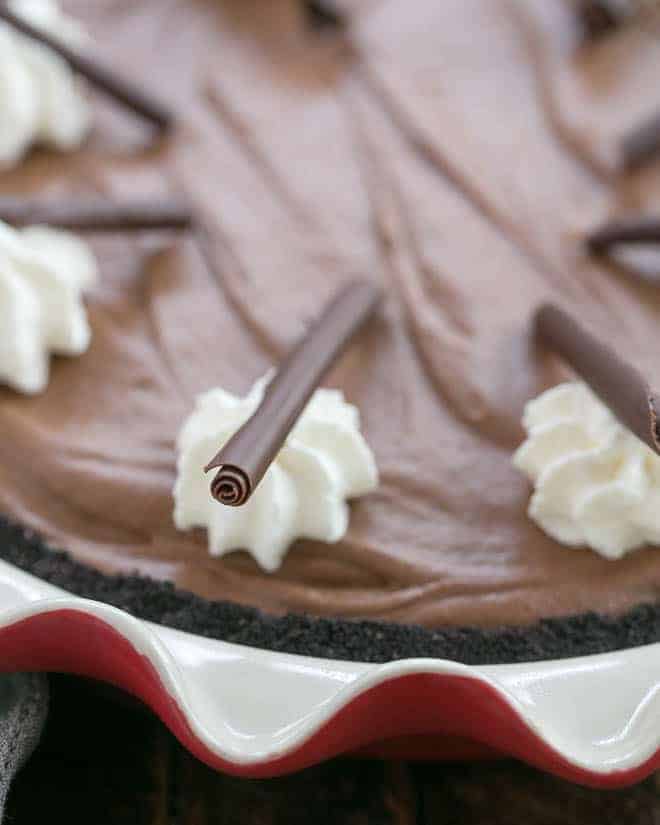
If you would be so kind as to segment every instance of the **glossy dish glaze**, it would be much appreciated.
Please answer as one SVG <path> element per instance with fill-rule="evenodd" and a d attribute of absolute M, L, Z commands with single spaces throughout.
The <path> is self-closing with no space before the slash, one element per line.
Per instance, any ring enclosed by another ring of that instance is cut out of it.
<path fill-rule="evenodd" d="M 0 562 L 0 668 L 4 673 L 16 670 L 58 670 L 90 676 L 121 687 L 145 701 L 190 751 L 212 767 L 244 777 L 272 776 L 298 770 L 332 756 L 347 752 L 415 758 L 458 758 L 509 754 L 570 780 L 602 787 L 615 787 L 638 781 L 660 765 L 657 692 L 660 681 L 660 645 L 654 645 L 618 653 L 535 664 L 471 667 L 434 659 L 410 659 L 379 666 L 279 654 L 210 640 L 143 622 L 107 605 L 74 597 Z"/>

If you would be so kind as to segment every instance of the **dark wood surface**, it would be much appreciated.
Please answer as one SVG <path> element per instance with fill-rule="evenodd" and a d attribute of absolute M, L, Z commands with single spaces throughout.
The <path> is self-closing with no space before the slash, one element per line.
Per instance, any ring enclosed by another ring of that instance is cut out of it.
<path fill-rule="evenodd" d="M 158 721 L 136 704 L 105 688 L 68 677 L 52 677 L 52 708 L 41 747 L 20 774 L 11 795 L 5 822 L 17 825 L 56 823 L 95 825 L 299 825 L 409 825 L 660 825 L 660 774 L 629 790 L 605 792 L 576 787 L 511 761 L 476 764 L 416 764 L 338 759 L 293 776 L 263 781 L 240 780 L 214 773 L 185 753 Z"/>

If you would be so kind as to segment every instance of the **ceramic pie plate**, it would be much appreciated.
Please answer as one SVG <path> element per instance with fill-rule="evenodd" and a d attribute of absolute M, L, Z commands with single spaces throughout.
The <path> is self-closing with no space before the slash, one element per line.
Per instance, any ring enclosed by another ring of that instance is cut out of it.
<path fill-rule="evenodd" d="M 67 672 L 99 679 L 137 696 L 156 713 L 190 752 L 219 771 L 246 777 L 268 777 L 292 772 L 342 753 L 412 759 L 459 759 L 509 755 L 577 783 L 615 788 L 638 781 L 660 766 L 660 643 L 599 655 L 525 664 L 468 666 L 440 659 L 406 659 L 383 664 L 366 664 L 277 653 L 209 639 L 140 620 L 114 607 L 69 594 L 4 562 L 0 562 L 0 671 L 7 672 L 38 670 Z"/>

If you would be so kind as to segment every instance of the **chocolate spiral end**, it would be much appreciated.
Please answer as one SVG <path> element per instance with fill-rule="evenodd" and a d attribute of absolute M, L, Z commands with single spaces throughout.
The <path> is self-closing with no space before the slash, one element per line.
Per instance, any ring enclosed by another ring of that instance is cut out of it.
<path fill-rule="evenodd" d="M 241 506 L 248 500 L 252 491 L 250 479 L 241 468 L 231 465 L 222 465 L 212 482 L 210 488 L 212 496 L 220 503 L 229 506 Z"/>

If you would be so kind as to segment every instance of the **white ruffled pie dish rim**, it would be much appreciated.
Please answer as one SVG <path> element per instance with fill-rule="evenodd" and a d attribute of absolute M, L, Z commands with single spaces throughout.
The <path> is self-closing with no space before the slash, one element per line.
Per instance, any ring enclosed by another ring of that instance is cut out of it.
<path fill-rule="evenodd" d="M 135 694 L 154 710 L 188 749 L 216 769 L 242 776 L 270 776 L 294 771 L 341 753 L 375 751 L 385 745 L 389 754 L 412 752 L 446 758 L 465 755 L 467 744 L 510 755 L 576 782 L 612 788 L 638 781 L 660 766 L 660 643 L 597 655 L 524 664 L 469 666 L 441 659 L 404 659 L 384 664 L 357 663 L 280 653 L 213 640 L 137 619 L 113 606 L 73 596 L 5 562 L 0 562 L 0 671 L 47 670 L 77 673 L 105 680 Z"/>

